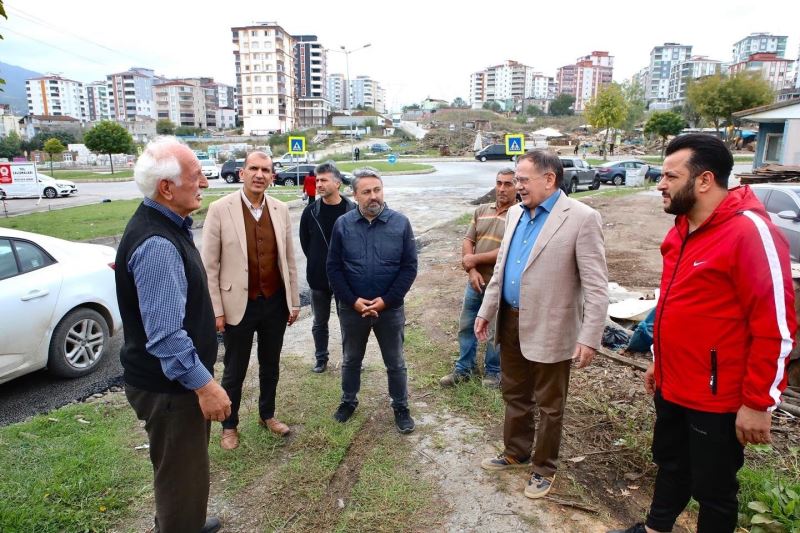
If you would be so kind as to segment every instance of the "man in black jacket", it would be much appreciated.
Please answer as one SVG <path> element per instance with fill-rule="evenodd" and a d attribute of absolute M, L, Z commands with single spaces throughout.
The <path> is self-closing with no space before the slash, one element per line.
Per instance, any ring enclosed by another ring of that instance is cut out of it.
<path fill-rule="evenodd" d="M 333 294 L 326 271 L 326 264 L 329 246 L 334 223 L 342 215 L 355 208 L 355 204 L 341 195 L 339 189 L 343 178 L 333 163 L 329 162 L 318 165 L 315 170 L 316 180 L 317 199 L 306 207 L 302 213 L 299 232 L 301 245 L 307 260 L 306 276 L 311 292 L 311 305 L 314 318 L 312 330 L 315 346 L 315 365 L 312 372 L 321 373 L 326 370 L 329 357 L 328 345 L 329 335 L 328 323 L 330 316 L 331 301 Z"/>

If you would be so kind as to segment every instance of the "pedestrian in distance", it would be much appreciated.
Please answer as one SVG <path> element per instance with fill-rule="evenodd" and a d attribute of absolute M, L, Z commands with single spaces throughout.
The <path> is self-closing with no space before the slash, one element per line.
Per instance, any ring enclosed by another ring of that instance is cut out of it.
<path fill-rule="evenodd" d="M 601 217 L 596 211 L 562 193 L 563 169 L 559 156 L 542 149 L 536 149 L 518 157 L 514 180 L 522 202 L 510 208 L 496 266 L 475 322 L 475 333 L 479 340 L 488 340 L 490 321 L 496 320 L 497 337 L 501 352 L 501 389 L 505 406 L 504 431 L 504 451 L 497 457 L 485 459 L 480 465 L 486 470 L 498 471 L 516 468 L 530 468 L 531 474 L 523 493 L 530 498 L 541 498 L 549 493 L 555 478 L 571 364 L 581 369 L 590 364 L 600 344 L 608 308 L 608 286 Z M 538 424 L 534 425 L 534 411 L 539 413 Z"/>
<path fill-rule="evenodd" d="M 316 173 L 312 170 L 309 175 L 304 178 L 303 183 L 303 189 L 305 198 L 307 201 L 308 205 L 313 204 L 316 199 Z"/>
<path fill-rule="evenodd" d="M 404 299 L 417 274 L 417 254 L 413 232 L 408 218 L 384 204 L 383 182 L 378 171 L 370 166 L 354 171 L 353 189 L 358 208 L 348 212 L 335 222 L 328 253 L 327 274 L 338 303 L 343 346 L 342 381 L 342 399 L 334 417 L 338 421 L 344 423 L 352 416 L 358 404 L 357 395 L 360 389 L 361 367 L 370 331 L 375 334 L 387 372 L 389 394 L 398 431 L 403 434 L 413 432 L 415 425 L 408 408 L 407 371 L 403 353 L 404 327 L 405 322 Z"/>
<path fill-rule="evenodd" d="M 360 157 L 360 149 L 359 147 L 355 147 L 354 150 L 354 159 L 355 161 L 359 161 Z"/>
<path fill-rule="evenodd" d="M 573 152 L 575 156 L 577 156 L 579 152 L 580 147 L 580 143 L 578 142 L 576 142 Z"/>
<path fill-rule="evenodd" d="M 315 348 L 315 363 L 312 371 L 316 373 L 326 372 L 329 358 L 329 323 L 333 291 L 327 275 L 326 265 L 334 224 L 339 217 L 356 208 L 356 204 L 340 194 L 342 176 L 332 161 L 318 165 L 315 170 L 318 198 L 304 209 L 300 219 L 299 238 L 302 249 L 306 257 L 306 278 L 310 289 L 311 305 L 313 316 L 312 334 Z"/>
<path fill-rule="evenodd" d="M 243 383 L 249 366 L 254 334 L 258 334 L 257 354 L 259 378 L 258 423 L 276 435 L 287 436 L 291 428 L 275 417 L 276 390 L 279 380 L 280 358 L 285 330 L 297 320 L 300 305 L 291 222 L 287 205 L 264 194 L 274 178 L 272 160 L 266 153 L 257 151 L 249 154 L 239 172 L 244 185 L 241 189 L 211 203 L 204 226 L 202 256 L 206 270 L 214 310 L 216 330 L 222 332 L 225 344 L 225 363 L 222 384 L 232 401 L 231 414 L 222 423 L 221 447 L 230 451 L 239 445 L 238 425 Z"/>
<path fill-rule="evenodd" d="M 214 313 L 202 261 L 193 241 L 190 214 L 201 207 L 201 189 L 209 187 L 195 153 L 172 137 L 159 137 L 147 145 L 134 168 L 134 180 L 145 198 L 127 224 L 117 251 L 115 273 L 117 297 L 124 327 L 124 344 L 120 353 L 126 397 L 139 419 L 145 422 L 153 473 L 155 505 L 155 531 L 164 533 L 183 532 L 215 533 L 222 525 L 217 517 L 206 517 L 210 480 L 208 448 L 211 421 L 221 421 L 230 414 L 231 403 L 226 392 L 212 377 L 217 356 L 217 342 L 214 330 Z"/>
<path fill-rule="evenodd" d="M 728 190 L 728 180 L 734 163 L 732 154 L 719 138 L 701 133 L 678 136 L 668 144 L 658 189 L 662 194 L 664 211 L 675 216 L 675 224 L 661 244 L 663 260 L 661 291 L 654 322 L 654 361 L 644 375 L 645 389 L 654 399 L 656 417 L 651 452 L 658 468 L 652 502 L 645 522 L 630 527 L 626 533 L 669 532 L 692 497 L 699 505 L 696 531 L 731 533 L 738 527 L 737 472 L 743 466 L 745 445 L 771 442 L 771 416 L 786 385 L 785 365 L 794 343 L 796 325 L 788 243 L 748 185 Z"/>
<path fill-rule="evenodd" d="M 510 207 L 516 203 L 514 183 L 514 169 L 506 168 L 498 172 L 495 183 L 495 202 L 482 205 L 475 210 L 469 227 L 462 243 L 462 266 L 468 276 L 459 324 L 459 358 L 455 363 L 453 371 L 440 379 L 440 384 L 445 387 L 450 387 L 470 379 L 475 369 L 477 356 L 478 342 L 474 332 L 474 322 L 483 300 L 485 287 L 491 279 L 504 231 L 507 212 Z M 492 388 L 500 387 L 500 354 L 496 347 L 493 328 L 491 328 L 484 359 L 483 385 Z"/>

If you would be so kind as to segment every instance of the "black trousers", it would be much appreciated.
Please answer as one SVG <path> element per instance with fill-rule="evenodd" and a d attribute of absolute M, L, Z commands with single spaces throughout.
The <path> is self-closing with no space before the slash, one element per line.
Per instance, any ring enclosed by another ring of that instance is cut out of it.
<path fill-rule="evenodd" d="M 699 503 L 697 533 L 732 533 L 736 528 L 738 504 L 737 495 L 739 486 L 736 476 L 744 461 L 743 447 L 737 440 L 735 430 L 736 413 L 712 413 L 692 410 L 667 401 L 657 392 L 655 396 L 656 419 L 652 447 L 653 458 L 658 467 L 653 498 L 646 525 L 658 531 L 671 531 L 677 518 L 692 497 Z"/>
<path fill-rule="evenodd" d="M 125 385 L 126 396 L 138 419 L 143 420 L 148 437 L 150 458 L 154 472 L 154 489 L 156 513 L 154 532 L 159 533 L 197 533 L 205 524 L 209 491 L 209 468 L 208 445 L 211 425 L 204 417 L 200 409 L 197 395 L 192 392 L 177 394 L 151 392 Z"/>
<path fill-rule="evenodd" d="M 281 290 L 267 298 L 260 297 L 254 300 L 249 300 L 242 320 L 236 325 L 226 324 L 223 336 L 226 350 L 224 361 L 225 366 L 221 384 L 226 391 L 231 401 L 231 414 L 222 424 L 223 428 L 228 429 L 237 428 L 239 421 L 238 413 L 241 401 L 243 383 L 248 369 L 254 334 L 258 334 L 257 354 L 259 365 L 259 416 L 264 420 L 274 417 L 276 392 L 279 379 L 279 366 L 284 334 L 287 326 L 288 312 L 285 297 L 285 292 Z"/>

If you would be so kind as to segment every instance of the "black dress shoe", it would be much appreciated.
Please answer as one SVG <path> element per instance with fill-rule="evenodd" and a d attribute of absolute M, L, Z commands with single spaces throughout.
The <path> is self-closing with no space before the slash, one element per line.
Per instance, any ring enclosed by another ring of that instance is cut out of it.
<path fill-rule="evenodd" d="M 326 371 L 327 367 L 327 361 L 318 361 L 312 370 L 315 373 L 322 373 Z"/>
<path fill-rule="evenodd" d="M 221 521 L 216 517 L 207 517 L 206 521 L 204 525 L 200 531 L 200 533 L 214 533 L 218 532 L 221 528 Z"/>

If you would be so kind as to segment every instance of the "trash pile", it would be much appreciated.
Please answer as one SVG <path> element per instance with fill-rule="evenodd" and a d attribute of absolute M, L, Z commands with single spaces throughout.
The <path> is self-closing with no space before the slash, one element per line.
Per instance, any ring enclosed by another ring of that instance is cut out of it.
<path fill-rule="evenodd" d="M 741 184 L 751 184 L 781 182 L 800 182 L 800 166 L 794 165 L 768 164 L 754 170 L 750 173 L 742 173 L 737 175 Z"/>

